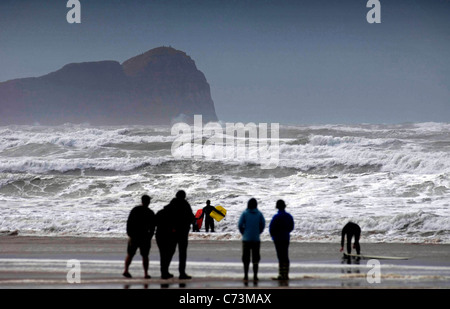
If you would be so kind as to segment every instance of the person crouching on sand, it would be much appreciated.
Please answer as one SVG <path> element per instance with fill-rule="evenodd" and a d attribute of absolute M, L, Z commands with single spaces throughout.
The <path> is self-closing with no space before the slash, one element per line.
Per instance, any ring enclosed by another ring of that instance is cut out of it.
<path fill-rule="evenodd" d="M 142 257 L 144 272 L 144 278 L 149 279 L 151 278 L 148 273 L 149 263 L 149 256 L 151 245 L 151 240 L 154 234 L 156 222 L 154 212 L 149 207 L 151 199 L 147 194 L 141 197 L 142 205 L 134 207 L 130 213 L 127 222 L 127 232 L 129 239 L 127 249 L 127 255 L 125 261 L 125 268 L 123 276 L 127 278 L 133 278 L 129 272 L 129 268 L 138 248 L 140 249 L 140 253 Z"/>
<path fill-rule="evenodd" d="M 346 236 L 347 238 L 347 254 L 351 254 L 352 245 L 351 247 L 352 240 L 353 236 L 355 238 L 354 241 L 353 248 L 356 249 L 357 254 L 360 255 L 360 250 L 361 252 L 359 241 L 361 233 L 361 229 L 359 225 L 355 223 L 351 222 L 348 222 L 344 227 L 342 230 L 341 235 L 341 247 L 340 252 L 344 252 L 344 240 Z"/>
<path fill-rule="evenodd" d="M 294 222 L 293 218 L 290 214 L 285 211 L 286 205 L 283 200 L 278 200 L 276 204 L 276 208 L 278 209 L 278 213 L 274 216 L 271 222 L 269 227 L 269 231 L 274 243 L 276 250 L 279 263 L 279 275 L 275 280 L 289 280 L 289 269 L 290 263 L 288 251 L 289 251 L 290 238 L 290 234 L 294 228 Z"/>
<path fill-rule="evenodd" d="M 260 235 L 263 231 L 265 227 L 265 219 L 262 213 L 257 208 L 257 200 L 253 198 L 248 201 L 247 209 L 241 215 L 238 226 L 240 232 L 243 236 L 243 254 L 242 259 L 244 266 L 244 280 L 248 282 L 248 276 L 250 261 L 251 259 L 253 263 L 254 281 L 258 281 L 258 272 L 260 257 Z"/>

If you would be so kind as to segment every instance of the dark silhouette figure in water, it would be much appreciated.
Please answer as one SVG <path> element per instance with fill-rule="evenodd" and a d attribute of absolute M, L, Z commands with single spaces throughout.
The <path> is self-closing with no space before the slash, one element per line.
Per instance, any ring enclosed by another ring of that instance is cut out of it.
<path fill-rule="evenodd" d="M 210 215 L 212 211 L 218 212 L 215 207 L 211 206 L 210 203 L 211 203 L 210 200 L 207 200 L 206 202 L 207 206 L 204 207 L 203 210 L 202 214 L 200 218 L 204 218 L 206 232 L 210 232 L 209 231 L 211 228 L 211 232 L 215 232 L 215 229 L 214 220 Z"/>
<path fill-rule="evenodd" d="M 151 199 L 147 194 L 141 197 L 142 205 L 133 208 L 129 215 L 127 222 L 127 234 L 129 238 L 127 249 L 127 255 L 125 261 L 125 269 L 123 274 L 127 279 L 132 277 L 129 272 L 129 268 L 138 248 L 142 257 L 144 272 L 144 276 L 147 280 L 151 278 L 148 273 L 149 263 L 149 256 L 151 245 L 151 240 L 154 234 L 156 221 L 155 214 L 149 207 Z"/>
<path fill-rule="evenodd" d="M 289 255 L 290 234 L 294 228 L 294 222 L 293 218 L 290 214 L 285 211 L 286 205 L 283 200 L 278 200 L 276 204 L 276 208 L 278 209 L 278 213 L 273 217 L 269 227 L 269 231 L 274 243 L 276 250 L 279 263 L 279 275 L 275 280 L 289 280 L 289 268 L 290 264 Z"/>
<path fill-rule="evenodd" d="M 344 248 L 344 241 L 346 237 L 347 239 L 347 254 L 351 254 L 352 245 L 351 245 L 353 236 L 355 238 L 353 246 L 359 256 L 360 252 L 360 246 L 359 241 L 361 233 L 361 228 L 356 223 L 350 222 L 346 224 L 342 230 L 341 241 L 341 247 L 340 252 L 343 252 Z"/>
<path fill-rule="evenodd" d="M 161 279 L 168 279 L 173 277 L 173 275 L 169 273 L 169 267 L 177 246 L 178 246 L 179 256 L 179 279 L 192 279 L 189 275 L 186 274 L 186 267 L 188 240 L 188 235 L 190 230 L 190 226 L 194 219 L 194 215 L 190 205 L 186 200 L 186 194 L 183 190 L 176 193 L 176 198 L 172 199 L 170 203 L 157 213 L 157 223 L 156 240 L 160 251 L 161 267 Z"/>
<path fill-rule="evenodd" d="M 192 231 L 195 232 L 200 232 L 200 229 L 198 224 L 198 220 L 200 220 L 201 216 L 197 217 L 197 213 L 194 217 L 192 224 Z"/>
<path fill-rule="evenodd" d="M 238 226 L 240 232 L 243 236 L 243 254 L 242 259 L 244 266 L 244 281 L 248 281 L 248 276 L 250 261 L 253 261 L 254 282 L 258 280 L 258 273 L 260 258 L 260 235 L 263 231 L 265 227 L 265 219 L 262 213 L 257 208 L 257 200 L 253 198 L 248 201 L 247 209 L 241 215 Z"/>

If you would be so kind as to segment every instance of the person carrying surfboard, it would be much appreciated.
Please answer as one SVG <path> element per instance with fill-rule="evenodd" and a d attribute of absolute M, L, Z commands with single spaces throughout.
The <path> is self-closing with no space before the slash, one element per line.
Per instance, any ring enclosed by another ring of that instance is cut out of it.
<path fill-rule="evenodd" d="M 278 200 L 276 204 L 276 208 L 278 209 L 278 213 L 273 217 L 269 227 L 269 231 L 274 243 L 276 250 L 279 263 L 279 276 L 273 279 L 280 280 L 289 280 L 289 269 L 290 263 L 288 251 L 289 251 L 290 234 L 294 228 L 294 222 L 293 218 L 290 214 L 285 211 L 286 205 L 283 200 Z"/>
<path fill-rule="evenodd" d="M 257 208 L 257 199 L 251 198 L 248 202 L 246 210 L 242 214 L 239 221 L 238 226 L 240 232 L 243 236 L 242 240 L 243 242 L 243 252 L 242 259 L 244 266 L 244 281 L 248 281 L 248 276 L 250 261 L 251 259 L 253 263 L 254 281 L 258 281 L 258 271 L 260 258 L 260 235 L 263 231 L 265 227 L 265 219 L 262 213 Z"/>
<path fill-rule="evenodd" d="M 361 233 L 361 229 L 360 226 L 355 223 L 351 222 L 348 222 L 344 227 L 342 230 L 341 235 L 341 247 L 340 252 L 343 252 L 344 248 L 344 241 L 346 237 L 347 239 L 347 254 L 351 254 L 352 247 L 351 242 L 352 244 L 352 238 L 354 237 L 355 238 L 353 246 L 354 249 L 356 249 L 357 254 L 360 255 L 360 246 L 359 241 Z"/>
<path fill-rule="evenodd" d="M 220 213 L 215 207 L 211 206 L 211 201 L 207 199 L 206 204 L 207 204 L 203 209 L 202 215 L 201 215 L 200 219 L 204 219 L 205 224 L 205 228 L 206 232 L 210 232 L 208 231 L 211 230 L 211 232 L 215 232 L 215 229 L 214 220 L 211 216 L 211 215 L 212 212 L 216 212 L 222 216 L 224 216 L 224 214 Z"/>

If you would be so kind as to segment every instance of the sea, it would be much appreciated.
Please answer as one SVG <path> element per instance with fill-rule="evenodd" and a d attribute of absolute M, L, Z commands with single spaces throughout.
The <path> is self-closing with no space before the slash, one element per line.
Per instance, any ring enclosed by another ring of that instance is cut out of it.
<path fill-rule="evenodd" d="M 276 200 L 283 199 L 287 205 L 287 211 L 294 217 L 295 227 L 290 240 L 297 242 L 339 242 L 342 227 L 349 221 L 357 222 L 362 228 L 361 242 L 438 243 L 450 243 L 450 123 L 409 123 L 393 125 L 360 124 L 356 125 L 280 125 L 278 143 L 279 159 L 276 168 L 264 168 L 255 160 L 235 158 L 185 157 L 174 156 L 174 143 L 178 137 L 172 133 L 172 126 L 101 126 L 67 124 L 60 126 L 12 126 L 0 127 L 0 234 L 8 235 L 98 237 L 124 237 L 127 218 L 131 209 L 139 204 L 141 195 L 147 194 L 152 197 L 150 208 L 156 212 L 169 203 L 178 190 L 184 189 L 194 212 L 206 205 L 206 199 L 227 209 L 226 218 L 216 224 L 216 233 L 191 233 L 191 239 L 232 240 L 240 239 L 237 223 L 250 198 L 256 198 L 259 209 L 266 218 L 266 228 L 262 235 L 262 240 L 270 240 L 268 229 L 271 219 L 277 213 Z"/>

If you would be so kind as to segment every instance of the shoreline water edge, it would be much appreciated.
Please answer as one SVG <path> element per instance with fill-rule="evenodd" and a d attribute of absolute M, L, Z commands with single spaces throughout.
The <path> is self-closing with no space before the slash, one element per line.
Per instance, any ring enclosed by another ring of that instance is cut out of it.
<path fill-rule="evenodd" d="M 386 243 L 361 244 L 363 253 L 381 255 L 408 256 L 409 260 L 379 260 L 379 282 L 370 282 L 369 277 L 375 268 L 368 260 L 343 260 L 337 243 L 292 243 L 290 247 L 291 268 L 290 281 L 280 282 L 271 279 L 277 272 L 277 260 L 273 243 L 264 240 L 261 245 L 260 282 L 243 283 L 242 278 L 242 265 L 241 260 L 242 246 L 240 241 L 189 240 L 187 269 L 193 276 L 193 280 L 162 280 L 159 275 L 159 251 L 154 241 L 150 254 L 150 273 L 152 279 L 144 280 L 140 261 L 133 263 L 130 269 L 134 279 L 126 279 L 121 276 L 126 248 L 127 238 L 44 237 L 2 236 L 0 242 L 2 249 L 0 253 L 0 288 L 145 288 L 156 289 L 165 288 L 220 289 L 227 288 L 234 289 L 257 288 L 273 289 L 284 288 L 450 288 L 450 254 L 449 245 Z M 79 282 L 70 282 L 70 276 L 75 261 L 80 268 Z M 177 270 L 177 254 L 170 268 Z"/>

